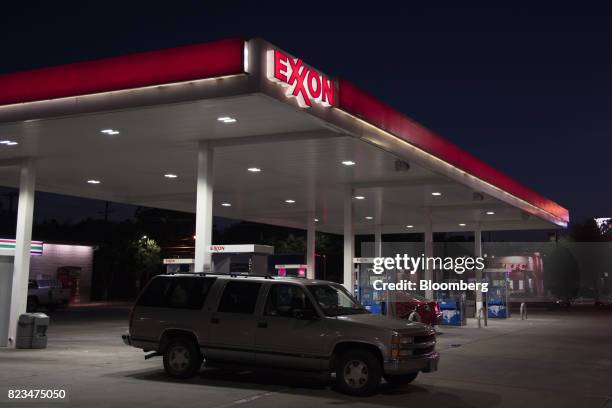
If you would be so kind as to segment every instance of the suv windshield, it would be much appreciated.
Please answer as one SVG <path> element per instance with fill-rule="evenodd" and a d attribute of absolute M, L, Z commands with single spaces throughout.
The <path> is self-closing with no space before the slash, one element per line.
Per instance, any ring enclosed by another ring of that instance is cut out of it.
<path fill-rule="evenodd" d="M 365 314 L 369 313 L 362 305 L 353 298 L 343 286 L 336 284 L 314 284 L 307 286 L 308 290 L 313 296 L 325 315 L 333 317 L 337 316 L 353 314 Z"/>

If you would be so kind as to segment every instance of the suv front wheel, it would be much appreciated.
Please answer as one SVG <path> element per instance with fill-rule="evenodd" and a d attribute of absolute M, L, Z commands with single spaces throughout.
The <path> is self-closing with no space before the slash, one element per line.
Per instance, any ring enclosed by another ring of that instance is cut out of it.
<path fill-rule="evenodd" d="M 371 351 L 359 349 L 346 352 L 340 356 L 336 369 L 336 385 L 339 390 L 349 395 L 362 396 L 366 396 L 373 395 L 377 391 L 380 384 L 382 373 L 381 362 Z"/>
<path fill-rule="evenodd" d="M 167 374 L 171 377 L 179 379 L 184 379 L 192 377 L 197 374 L 202 364 L 203 359 L 199 350 L 193 342 L 186 338 L 178 337 L 170 340 L 164 352 L 163 359 L 164 368 Z"/>

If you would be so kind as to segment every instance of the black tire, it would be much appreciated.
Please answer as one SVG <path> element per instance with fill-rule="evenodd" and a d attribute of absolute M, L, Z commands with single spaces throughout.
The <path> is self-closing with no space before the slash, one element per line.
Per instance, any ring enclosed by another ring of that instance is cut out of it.
<path fill-rule="evenodd" d="M 398 387 L 409 384 L 417 378 L 419 372 L 415 372 L 410 374 L 394 375 L 385 375 L 384 378 L 387 383 L 393 387 Z"/>
<path fill-rule="evenodd" d="M 337 361 L 335 385 L 338 390 L 346 394 L 356 396 L 369 396 L 375 394 L 378 390 L 380 385 L 382 374 L 382 364 L 379 358 L 373 353 L 365 349 L 357 349 L 348 351 L 339 356 Z"/>
<path fill-rule="evenodd" d="M 32 296 L 31 296 L 27 298 L 26 312 L 31 313 L 36 312 L 36 311 L 38 308 L 38 301 L 36 297 Z"/>
<path fill-rule="evenodd" d="M 203 359 L 201 354 L 195 342 L 188 338 L 184 337 L 175 337 L 169 341 L 163 355 L 163 363 L 165 371 L 171 378 L 184 379 L 190 378 L 196 375 L 201 367 Z"/>

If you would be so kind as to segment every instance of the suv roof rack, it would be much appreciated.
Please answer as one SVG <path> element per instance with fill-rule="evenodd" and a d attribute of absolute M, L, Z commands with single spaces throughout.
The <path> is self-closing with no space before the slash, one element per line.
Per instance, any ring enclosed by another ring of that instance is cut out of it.
<path fill-rule="evenodd" d="M 222 274 L 224 275 L 228 275 L 232 277 L 256 277 L 268 279 L 272 279 L 274 278 L 272 275 L 268 274 L 252 274 L 237 272 L 231 272 L 228 274 Z"/>
<path fill-rule="evenodd" d="M 241 277 L 255 277 L 269 279 L 274 279 L 275 276 L 268 274 L 251 274 L 239 272 L 222 273 L 206 272 L 171 272 L 164 275 L 184 275 L 207 276 L 218 276 Z"/>

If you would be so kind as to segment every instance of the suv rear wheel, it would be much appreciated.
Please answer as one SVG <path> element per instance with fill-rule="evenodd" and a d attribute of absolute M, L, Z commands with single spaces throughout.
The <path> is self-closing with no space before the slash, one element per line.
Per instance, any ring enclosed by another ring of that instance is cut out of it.
<path fill-rule="evenodd" d="M 170 340 L 164 352 L 163 359 L 164 368 L 167 374 L 171 377 L 179 379 L 184 379 L 192 377 L 197 374 L 202 364 L 203 359 L 199 350 L 192 340 L 182 337 L 177 337 Z"/>
<path fill-rule="evenodd" d="M 418 372 L 414 372 L 414 373 L 398 375 L 385 375 L 384 378 L 392 387 L 397 387 L 408 384 L 415 380 L 418 375 Z"/>
<path fill-rule="evenodd" d="M 356 350 L 351 350 L 346 352 L 340 356 L 336 370 L 336 385 L 339 390 L 349 395 L 362 396 L 366 396 L 373 395 L 377 391 L 380 384 L 382 373 L 382 368 L 380 360 L 371 352 L 367 350 L 360 349 Z"/>

